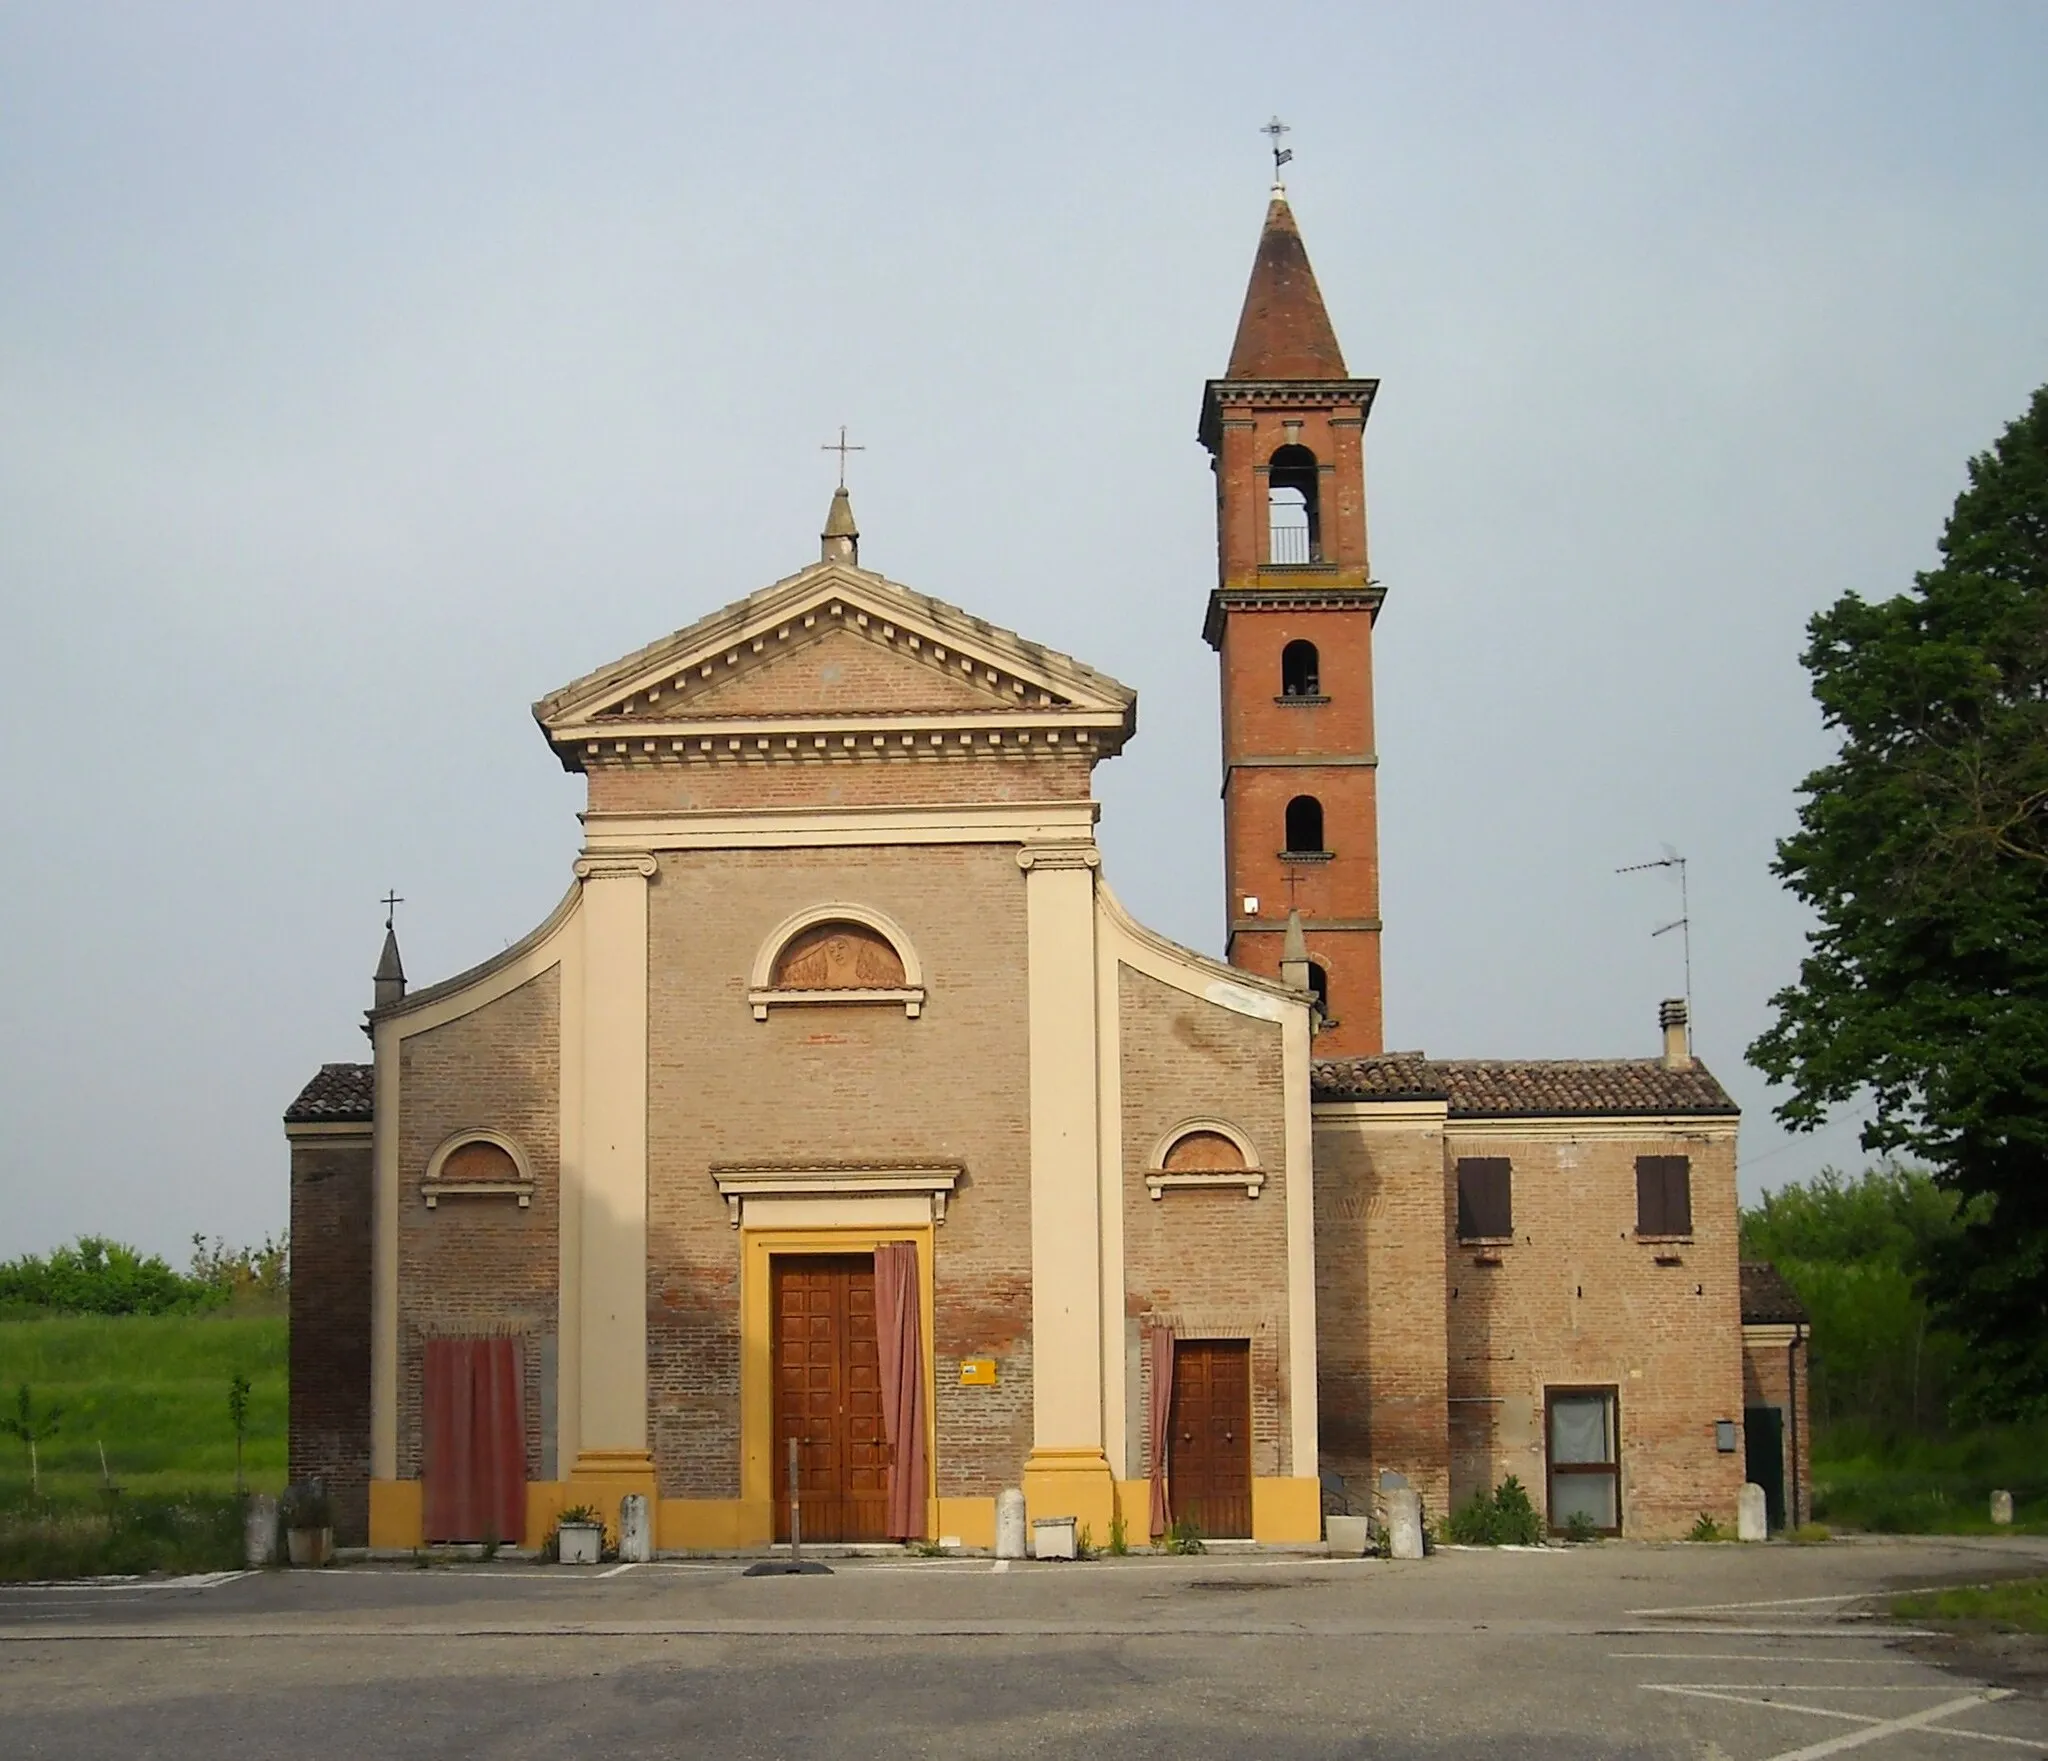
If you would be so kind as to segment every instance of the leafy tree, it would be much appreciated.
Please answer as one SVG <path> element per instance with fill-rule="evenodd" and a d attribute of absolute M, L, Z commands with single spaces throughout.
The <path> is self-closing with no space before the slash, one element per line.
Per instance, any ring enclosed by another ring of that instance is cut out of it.
<path fill-rule="evenodd" d="M 46 1257 L 28 1254 L 0 1265 L 0 1309 L 41 1309 L 63 1312 L 105 1314 L 154 1314 L 184 1312 L 209 1305 L 215 1298 L 206 1287 L 183 1277 L 157 1256 L 143 1256 L 133 1248 L 98 1236 L 83 1236 L 72 1246 L 58 1248 Z"/>
<path fill-rule="evenodd" d="M 18 1389 L 15 1415 L 0 1418 L 0 1429 L 23 1443 L 27 1449 L 32 1493 L 39 1492 L 39 1467 L 37 1444 L 56 1435 L 60 1428 L 64 1408 L 53 1404 L 39 1416 L 35 1413 L 30 1386 L 24 1382 Z"/>
<path fill-rule="evenodd" d="M 1937 1325 L 1915 1283 L 1935 1255 L 1964 1230 L 1955 1198 L 1922 1170 L 1884 1162 L 1853 1178 L 1828 1168 L 1808 1183 L 1787 1185 L 1741 1214 L 1742 1257 L 1771 1260 L 1795 1287 L 1812 1320 L 1812 1402 L 1816 1423 L 1825 1430 L 1848 1426 L 1887 1440 L 1944 1429 L 1959 1382 L 1964 1347 L 1955 1334 Z"/>
<path fill-rule="evenodd" d="M 1942 566 L 1917 576 L 1915 590 L 1874 604 L 1850 593 L 1811 620 L 1805 661 L 1825 721 L 1841 738 L 1835 761 L 1804 780 L 1799 831 L 1780 843 L 1774 870 L 1818 916 L 1798 982 L 1773 998 L 1774 1022 L 1749 1050 L 1756 1067 L 1793 1090 L 1777 1115 L 1794 1128 L 1814 1129 L 1832 1107 L 1865 1093 L 1875 1102 L 1865 1147 L 1914 1152 L 1967 1208 L 1962 1229 L 1929 1253 L 1922 1277 L 1941 1317 L 1969 1340 L 1983 1411 L 2007 1415 L 2048 1408 L 2048 837 L 2048 386 L 1988 453 L 1975 457 L 1942 536 Z"/>

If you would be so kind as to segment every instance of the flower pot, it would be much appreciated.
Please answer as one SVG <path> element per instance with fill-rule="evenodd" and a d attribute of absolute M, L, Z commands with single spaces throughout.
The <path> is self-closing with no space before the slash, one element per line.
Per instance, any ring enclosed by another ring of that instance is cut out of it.
<path fill-rule="evenodd" d="M 293 1528 L 287 1531 L 288 1562 L 294 1567 L 322 1567 L 329 1563 L 333 1554 L 333 1532 L 331 1528 Z"/>
<path fill-rule="evenodd" d="M 1329 1553 L 1334 1556 L 1359 1558 L 1366 1553 L 1371 1543 L 1369 1519 L 1362 1516 L 1333 1514 L 1324 1519 Z"/>
<path fill-rule="evenodd" d="M 592 1565 L 600 1563 L 604 1528 L 594 1523 L 569 1522 L 558 1525 L 558 1562 L 565 1565 Z"/>

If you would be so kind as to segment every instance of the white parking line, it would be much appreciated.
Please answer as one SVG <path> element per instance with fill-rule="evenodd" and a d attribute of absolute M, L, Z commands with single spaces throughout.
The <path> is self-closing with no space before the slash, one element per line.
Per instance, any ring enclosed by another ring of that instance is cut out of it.
<path fill-rule="evenodd" d="M 608 1570 L 595 1574 L 598 1579 L 609 1579 L 616 1578 L 635 1569 L 640 1562 L 636 1561 L 629 1561 L 617 1565 Z"/>
<path fill-rule="evenodd" d="M 1889 1657 L 1869 1658 L 1835 1657 L 1789 1658 L 1781 1654 L 1628 1651 L 1608 1654 L 1609 1659 L 1763 1662 L 1782 1665 L 1788 1662 L 1831 1666 L 1890 1666 L 1895 1660 Z"/>
<path fill-rule="evenodd" d="M 1941 1721 L 1966 1710 L 2010 1698 L 2012 1690 L 1991 1689 L 1957 1697 L 1913 1713 L 1887 1719 L 1841 1709 L 1774 1698 L 1757 1698 L 1758 1694 L 1780 1691 L 1774 1684 L 1732 1685 L 1738 1692 L 1710 1685 L 1645 1683 L 1647 1690 L 1774 1711 L 1795 1712 L 1856 1724 L 1860 1729 L 1768 1757 L 1766 1761 L 1811 1761 L 1909 1731 L 1924 1731 L 1932 1735 L 2028 1748 L 2040 1754 L 2040 1740 L 1943 1725 Z M 1868 1684 L 1839 1688 L 1803 1683 L 1804 1691 L 1882 1692 Z M 1894 1691 L 1938 1692 L 1937 1683 Z"/>
<path fill-rule="evenodd" d="M 1718 1604 L 1634 1609 L 1627 1612 L 1637 1616 L 1686 1615 L 1768 1608 L 1784 1608 L 1850 1602 L 1864 1599 L 1871 1591 L 1844 1594 L 1787 1598 Z"/>
<path fill-rule="evenodd" d="M 136 1577 L 110 1577 L 75 1580 L 22 1582 L 0 1585 L 0 1594 L 23 1592 L 56 1593 L 127 1593 L 169 1590 L 206 1590 L 237 1581 L 252 1574 L 245 1570 L 238 1570 L 158 1578 Z"/>

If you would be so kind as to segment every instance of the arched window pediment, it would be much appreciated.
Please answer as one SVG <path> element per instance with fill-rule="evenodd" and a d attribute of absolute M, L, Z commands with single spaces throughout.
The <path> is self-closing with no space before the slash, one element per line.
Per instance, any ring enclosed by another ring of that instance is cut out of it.
<path fill-rule="evenodd" d="M 1144 1178 L 1151 1198 L 1158 1201 L 1169 1188 L 1243 1188 L 1247 1198 L 1257 1199 L 1267 1177 L 1249 1137 L 1235 1125 L 1210 1117 L 1182 1121 L 1160 1136 L 1149 1157 Z"/>
<path fill-rule="evenodd" d="M 512 1138 L 494 1130 L 475 1128 L 457 1132 L 442 1143 L 429 1158 L 420 1189 L 427 1208 L 435 1210 L 443 1197 L 513 1197 L 520 1209 L 528 1209 L 536 1186 L 524 1149 Z"/>
<path fill-rule="evenodd" d="M 833 902 L 808 909 L 780 923 L 760 947 L 750 976 L 749 1001 L 756 1020 L 765 1021 L 771 1008 L 779 1006 L 869 1004 L 901 1004 L 910 1019 L 920 1016 L 926 995 L 921 966 L 906 932 L 892 919 L 865 906 Z"/>

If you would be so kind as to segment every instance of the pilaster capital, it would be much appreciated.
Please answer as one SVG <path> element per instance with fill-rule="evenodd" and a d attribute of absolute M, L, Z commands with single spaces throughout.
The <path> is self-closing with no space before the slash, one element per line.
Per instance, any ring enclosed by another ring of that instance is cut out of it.
<path fill-rule="evenodd" d="M 1102 860 L 1099 849 L 1093 842 L 1081 843 L 1042 845 L 1028 845 L 1018 851 L 1017 860 L 1019 867 L 1027 872 L 1037 870 L 1098 869 Z"/>
<path fill-rule="evenodd" d="M 651 879 L 658 871 L 659 863 L 651 853 L 607 850 L 587 854 L 574 861 L 574 874 L 582 881 L 632 878 Z"/>

